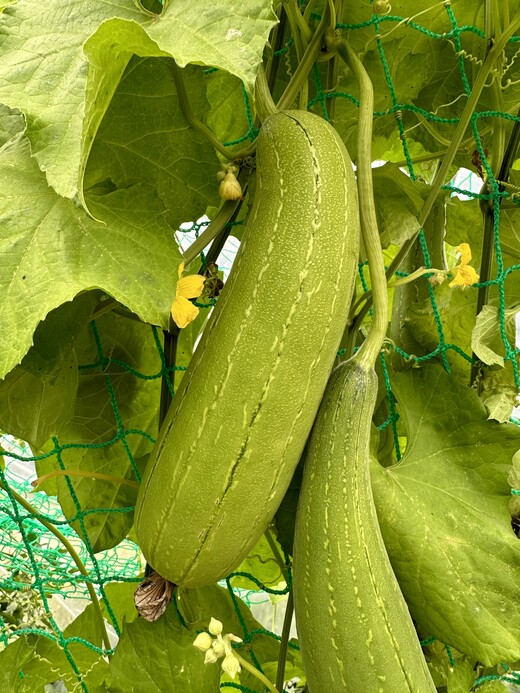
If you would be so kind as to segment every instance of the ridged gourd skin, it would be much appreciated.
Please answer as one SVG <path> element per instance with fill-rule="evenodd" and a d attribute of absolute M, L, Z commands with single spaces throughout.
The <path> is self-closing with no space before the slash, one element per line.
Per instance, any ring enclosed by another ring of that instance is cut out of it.
<path fill-rule="evenodd" d="M 255 197 L 239 251 L 227 281 L 165 419 L 138 494 L 135 521 L 138 542 L 149 564 L 162 576 L 179 585 L 194 587 L 208 585 L 228 575 L 240 564 L 268 526 L 285 493 L 309 433 L 334 362 L 351 304 L 359 250 L 359 212 L 352 163 L 341 139 L 326 121 L 308 112 L 288 111 L 271 115 L 262 126 L 257 145 L 257 176 Z"/>
<path fill-rule="evenodd" d="M 435 693 L 436 689 L 429 673 L 407 606 L 395 577 L 382 539 L 372 495 L 369 475 L 370 429 L 377 393 L 377 376 L 372 369 L 367 370 L 356 362 L 345 362 L 333 371 L 309 440 L 297 512 L 294 546 L 294 603 L 299 642 L 310 693 L 332 691 L 344 693 Z"/>

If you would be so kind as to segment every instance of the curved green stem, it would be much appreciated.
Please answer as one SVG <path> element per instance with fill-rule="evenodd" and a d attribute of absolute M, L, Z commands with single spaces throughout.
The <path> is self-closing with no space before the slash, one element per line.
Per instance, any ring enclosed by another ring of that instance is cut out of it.
<path fill-rule="evenodd" d="M 330 92 L 337 88 L 339 76 L 339 59 L 336 53 L 329 63 L 327 69 L 327 91 Z M 334 7 L 334 16 L 331 9 L 331 28 L 334 28 L 336 24 L 336 18 L 337 16 L 341 17 L 343 10 L 343 0 L 336 0 L 336 3 Z M 334 120 L 336 105 L 336 99 L 328 99 L 326 103 L 327 112 L 330 120 Z M 339 36 L 339 29 L 338 31 L 338 38 Z"/>
<path fill-rule="evenodd" d="M 429 193 L 418 217 L 418 227 L 422 228 L 437 198 L 438 193 L 443 184 L 462 141 L 466 130 L 470 122 L 487 79 L 496 61 L 502 53 L 507 42 L 520 26 L 520 16 L 517 16 L 501 36 L 497 38 L 495 44 L 488 54 L 477 76 L 472 90 L 456 127 L 447 152 L 430 187 Z M 404 258 L 414 245 L 419 231 L 404 243 L 385 273 L 388 280 L 399 267 Z M 370 308 L 371 302 L 369 298 L 355 319 L 353 329 L 359 326 Z"/>
<path fill-rule="evenodd" d="M 449 270 L 441 269 L 420 267 L 406 276 L 388 283 L 387 284 L 388 289 L 404 286 L 428 274 L 438 274 L 447 276 L 450 272 Z M 352 315 L 354 315 L 358 308 L 373 295 L 373 291 L 369 290 L 361 295 L 354 303 L 351 310 Z"/>
<path fill-rule="evenodd" d="M 281 693 L 283 693 L 284 680 L 285 676 L 285 668 L 290 631 L 294 609 L 293 590 L 289 592 L 282 630 L 279 653 L 278 659 L 276 685 L 277 690 Z"/>
<path fill-rule="evenodd" d="M 120 477 L 116 477 L 111 475 L 95 472 L 76 470 L 64 470 L 58 469 L 40 476 L 32 482 L 35 491 L 37 491 L 39 486 L 47 480 L 51 478 L 63 476 L 72 476 L 84 478 L 89 478 L 103 480 L 122 485 L 125 485 L 137 489 L 139 488 L 139 484 L 134 481 Z"/>
<path fill-rule="evenodd" d="M 282 5 L 279 11 L 279 22 L 273 30 L 271 39 L 273 52 L 267 63 L 266 71 L 268 84 L 270 92 L 273 94 L 275 90 L 281 55 L 280 52 L 284 44 L 287 19 L 287 14 L 284 7 Z"/>
<path fill-rule="evenodd" d="M 169 62 L 174 80 L 181 109 L 185 118 L 192 127 L 200 131 L 212 144 L 221 155 L 230 160 L 250 155 L 251 145 L 243 150 L 233 152 L 220 141 L 207 125 L 200 120 L 194 113 L 191 108 L 183 79 L 181 70 L 173 60 Z"/>
<path fill-rule="evenodd" d="M 335 31 L 336 26 L 337 22 L 336 8 L 334 0 L 327 0 L 329 10 L 330 14 L 330 22 L 329 26 L 332 31 Z"/>
<path fill-rule="evenodd" d="M 270 693 L 278 693 L 278 692 L 264 674 L 242 657 L 238 653 L 235 649 L 233 653 L 239 661 L 242 667 L 248 671 L 254 676 L 261 682 L 263 683 Z"/>
<path fill-rule="evenodd" d="M 318 55 L 321 49 L 325 32 L 329 23 L 330 12 L 327 6 L 323 13 L 321 20 L 304 54 L 289 83 L 277 104 L 279 110 L 284 110 L 290 108 L 307 78 Z"/>
<path fill-rule="evenodd" d="M 42 517 L 34 507 L 19 494 L 9 487 L 9 492 L 5 485 L 0 480 L 0 487 L 7 493 L 11 495 L 16 501 L 20 505 L 28 512 L 37 518 L 40 523 L 60 541 L 67 551 L 76 565 L 80 574 L 87 578 L 85 584 L 91 599 L 95 616 L 99 623 L 102 635 L 103 642 L 106 650 L 110 650 L 111 646 L 97 595 L 89 579 L 89 574 L 75 549 L 65 536 L 53 525 Z"/>
<path fill-rule="evenodd" d="M 204 231 L 187 249 L 184 254 L 185 268 L 198 257 L 201 253 L 215 238 L 226 226 L 242 203 L 242 200 L 229 200 L 224 203 L 214 218 L 208 225 Z M 242 171 L 239 174 L 238 179 L 242 187 L 243 180 Z"/>
<path fill-rule="evenodd" d="M 272 97 L 268 83 L 265 69 L 262 63 L 258 71 L 255 86 L 255 98 L 257 106 L 257 114 L 261 122 L 271 115 L 279 111 Z"/>
<path fill-rule="evenodd" d="M 208 126 L 203 123 L 192 111 L 182 76 L 181 70 L 173 59 L 170 63 L 173 76 L 181 109 L 185 118 L 191 126 L 203 133 L 207 139 L 211 142 L 217 151 L 225 157 L 229 159 L 235 158 L 223 144 L 215 135 Z"/>
<path fill-rule="evenodd" d="M 303 16 L 305 22 L 308 26 L 310 19 L 311 15 L 314 8 L 317 0 L 308 0 L 307 4 L 306 4 Z"/>
<path fill-rule="evenodd" d="M 286 583 L 288 579 L 288 574 L 287 567 L 283 558 L 274 539 L 273 538 L 269 529 L 268 529 L 263 533 L 269 545 L 274 557 L 278 563 Z"/>
<path fill-rule="evenodd" d="M 357 179 L 358 188 L 361 229 L 367 255 L 371 279 L 374 308 L 369 334 L 353 358 L 367 369 L 374 368 L 388 328 L 388 296 L 383 255 L 375 208 L 371 163 L 373 159 L 371 155 L 374 96 L 372 82 L 361 61 L 344 39 L 336 39 L 331 43 L 350 68 L 359 84 L 360 95 L 358 134 Z"/>
<path fill-rule="evenodd" d="M 312 37 L 312 34 L 307 22 L 306 22 L 297 5 L 295 0 L 282 0 L 283 5 L 285 8 L 290 22 L 295 44 L 298 36 L 298 42 L 303 52 L 308 44 Z"/>

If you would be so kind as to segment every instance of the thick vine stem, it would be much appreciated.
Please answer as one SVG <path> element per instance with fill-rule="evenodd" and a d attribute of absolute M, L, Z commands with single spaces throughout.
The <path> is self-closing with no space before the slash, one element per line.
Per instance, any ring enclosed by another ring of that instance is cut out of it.
<path fill-rule="evenodd" d="M 375 210 L 371 164 L 372 160 L 371 151 L 374 96 L 372 82 L 361 61 L 344 39 L 331 38 L 327 47 L 337 51 L 351 69 L 359 84 L 360 90 L 360 100 L 358 130 L 357 182 L 358 188 L 361 228 L 368 260 L 371 279 L 374 308 L 372 321 L 369 334 L 354 357 L 362 365 L 367 369 L 374 368 L 388 327 L 388 296 L 383 255 Z"/>
<path fill-rule="evenodd" d="M 236 200 L 229 200 L 224 203 L 214 218 L 208 225 L 204 231 L 185 251 L 184 256 L 185 268 L 187 268 L 191 262 L 197 258 L 200 254 L 222 231 L 241 207 L 243 201 L 240 199 Z M 245 190 L 245 183 L 247 174 L 246 169 L 242 167 L 238 175 L 238 180 L 243 190 Z"/>
<path fill-rule="evenodd" d="M 424 203 L 418 218 L 419 229 L 423 227 L 437 198 L 438 193 L 442 186 L 462 141 L 467 128 L 470 122 L 487 79 L 497 60 L 502 53 L 507 42 L 520 26 L 520 16 L 518 16 L 501 35 L 497 38 L 493 47 L 489 52 L 476 78 L 472 89 L 454 132 L 450 144 L 433 181 L 430 187 L 430 191 Z M 405 242 L 385 273 L 388 280 L 399 267 L 405 257 L 414 245 L 419 232 Z M 371 306 L 371 301 L 369 298 L 354 320 L 353 329 L 358 329 Z"/>
<path fill-rule="evenodd" d="M 6 485 L 0 480 L 0 488 L 13 497 L 14 500 L 28 512 L 37 518 L 40 523 L 60 541 L 69 554 L 76 565 L 80 574 L 85 577 L 85 584 L 92 602 L 94 612 L 100 626 L 103 642 L 106 650 L 111 650 L 111 645 L 106 628 L 103 616 L 99 604 L 98 598 L 93 587 L 89 579 L 89 574 L 75 549 L 65 536 L 52 524 L 43 518 L 34 507 L 19 494 L 12 489 L 7 490 Z"/>
<path fill-rule="evenodd" d="M 291 589 L 289 593 L 284 618 L 280 644 L 279 656 L 278 661 L 276 683 L 276 689 L 281 693 L 283 693 L 284 688 L 285 668 L 288 644 L 294 609 L 293 591 Z"/>
<path fill-rule="evenodd" d="M 205 123 L 202 122 L 192 111 L 180 69 L 174 61 L 171 61 L 171 67 L 174 80 L 181 109 L 185 118 L 190 124 L 190 125 L 204 134 L 206 138 L 210 141 L 218 152 L 227 159 L 232 159 L 236 157 L 236 154 L 230 152 Z"/>
<path fill-rule="evenodd" d="M 261 64 L 258 71 L 255 86 L 255 97 L 257 109 L 257 113 L 260 120 L 262 122 L 270 115 L 272 115 L 279 111 L 272 97 L 267 78 L 264 66 Z"/>
<path fill-rule="evenodd" d="M 324 39 L 324 35 L 330 21 L 330 12 L 327 4 L 324 10 L 321 20 L 304 54 L 289 83 L 277 104 L 279 110 L 284 110 L 290 108 L 308 77 L 308 75 L 322 47 Z"/>

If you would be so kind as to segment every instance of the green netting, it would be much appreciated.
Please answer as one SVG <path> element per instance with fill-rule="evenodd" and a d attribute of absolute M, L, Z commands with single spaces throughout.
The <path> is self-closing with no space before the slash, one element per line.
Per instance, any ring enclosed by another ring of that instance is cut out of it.
<path fill-rule="evenodd" d="M 96 362 L 80 364 L 80 375 L 96 372 L 105 374 L 105 383 L 117 425 L 117 436 L 97 445 L 63 444 L 55 437 L 53 448 L 41 456 L 33 456 L 28 448 L 21 443 L 5 438 L 3 443 L 6 468 L 0 470 L 0 553 L 0 596 L 36 594 L 41 608 L 38 612 L 39 626 L 11 626 L 0 615 L 0 642 L 6 645 L 22 634 L 42 634 L 57 641 L 63 649 L 83 691 L 88 690 L 79 667 L 69 649 L 70 642 L 82 642 L 84 647 L 99 652 L 103 651 L 81 638 L 66 638 L 53 617 L 49 601 L 49 596 L 91 598 L 86 585 L 92 586 L 105 605 L 109 620 L 116 634 L 120 634 L 121 627 L 114 615 L 105 591 L 106 584 L 117 582 L 140 582 L 144 564 L 136 545 L 128 538 L 111 550 L 95 553 L 83 521 L 90 514 L 131 513 L 134 507 L 83 509 L 70 480 L 66 477 L 70 494 L 75 506 L 75 516 L 67 521 L 57 501 L 43 493 L 33 491 L 30 474 L 20 474 L 21 465 L 28 465 L 45 458 L 55 459 L 60 469 L 67 470 L 67 451 L 71 449 L 104 448 L 119 445 L 125 449 L 136 480 L 140 481 L 140 472 L 128 441 L 135 436 L 151 438 L 145 431 L 130 427 L 122 417 L 108 367 L 116 365 L 137 379 L 153 382 L 164 377 L 173 393 L 171 381 L 172 371 L 183 367 L 168 368 L 159 331 L 151 327 L 157 351 L 157 370 L 153 373 L 143 373 L 116 357 L 105 347 L 102 332 L 92 323 L 98 355 Z M 393 116 L 400 136 L 406 169 L 413 180 L 416 176 L 406 134 L 405 120 L 408 112 L 418 113 L 429 122 L 455 126 L 459 118 L 445 118 L 399 100 L 399 86 L 393 82 L 380 32 L 382 25 L 406 26 L 408 32 L 419 32 L 433 41 L 448 41 L 453 47 L 453 59 L 458 68 L 463 92 L 467 97 L 472 93 L 466 67 L 477 59 L 462 48 L 462 36 L 468 32 L 485 41 L 485 34 L 478 27 L 457 24 L 456 11 L 449 1 L 443 4 L 450 30 L 439 34 L 408 18 L 392 15 L 374 16 L 360 24 L 338 24 L 339 29 L 352 32 L 372 26 L 392 105 L 388 110 L 374 113 L 375 119 Z M 496 262 L 496 275 L 469 291 L 485 284 L 497 288 L 501 336 L 505 351 L 504 359 L 512 365 L 516 387 L 520 390 L 520 377 L 517 357 L 520 351 L 509 339 L 505 327 L 506 297 L 506 279 L 520 268 L 520 264 L 505 266 L 500 235 L 501 200 L 520 204 L 518 192 L 495 178 L 478 130 L 482 120 L 499 119 L 520 122 L 520 118 L 508 113 L 488 110 L 472 114 L 471 127 L 480 161 L 489 182 L 489 194 L 478 194 L 465 187 L 445 185 L 444 190 L 491 202 L 493 211 L 494 251 Z M 391 425 L 398 460 L 401 454 L 397 423 L 399 414 L 389 381 L 387 361 L 392 352 L 417 363 L 438 359 L 449 372 L 454 358 L 472 362 L 472 355 L 446 340 L 434 288 L 426 275 L 422 280 L 426 284 L 439 342 L 430 352 L 419 356 L 408 353 L 396 344 L 388 344 L 381 356 L 381 368 L 388 395 L 388 419 L 378 426 L 381 431 Z M 358 100 L 354 95 L 338 89 L 331 91 L 324 89 L 318 65 L 314 69 L 314 93 L 308 105 L 328 119 L 326 104 L 330 99 L 346 100 L 358 107 Z M 267 630 L 249 631 L 237 605 L 235 610 L 244 630 L 240 634 L 257 666 L 261 667 L 254 654 L 255 637 L 261 633 L 279 639 L 278 635 Z M 253 141 L 257 133 L 247 95 L 244 89 L 244 106 L 249 129 L 243 136 L 226 144 L 230 146 L 245 141 Z M 82 575 L 73 559 L 51 528 L 55 528 L 74 546 L 88 574 Z M 500 678 L 506 682 L 520 683 L 520 677 L 503 664 L 503 675 L 481 677 L 473 683 L 476 688 L 487 681 Z M 263 593 L 286 594 L 290 588 L 290 563 L 288 585 L 280 591 L 263 586 L 253 575 L 241 572 L 263 589 Z M 426 268 L 432 267 L 426 236 L 421 232 L 419 240 Z M 293 45 L 291 40 L 279 53 L 285 56 L 288 68 Z M 191 230 L 197 235 L 207 222 L 199 222 L 181 230 Z M 367 290 L 364 264 L 359 265 L 360 284 Z M 237 603 L 231 575 L 225 582 L 233 600 Z M 251 690 L 238 684 L 224 683 L 222 689 Z M 242 590 L 239 595 L 247 602 L 253 600 L 253 596 Z M 37 513 L 29 512 L 22 502 L 28 500 Z M 215 301 L 196 304 L 208 310 Z M 445 644 L 450 660 L 456 667 L 449 645 Z M 513 37 L 509 43 L 520 45 L 520 37 Z M 432 638 L 422 641 L 424 646 L 431 644 Z M 77 532 L 70 526 L 76 520 Z"/>

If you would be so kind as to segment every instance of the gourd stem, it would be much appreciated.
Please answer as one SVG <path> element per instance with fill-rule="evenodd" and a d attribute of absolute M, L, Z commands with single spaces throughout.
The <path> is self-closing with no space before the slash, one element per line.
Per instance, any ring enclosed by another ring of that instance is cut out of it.
<path fill-rule="evenodd" d="M 185 118 L 191 126 L 200 131 L 212 144 L 219 153 L 227 159 L 232 160 L 250 155 L 251 150 L 251 144 L 246 149 L 239 151 L 230 151 L 216 136 L 207 125 L 200 120 L 194 113 L 190 105 L 181 70 L 174 60 L 170 61 L 171 69 L 175 84 L 181 110 Z"/>
<path fill-rule="evenodd" d="M 374 308 L 369 334 L 354 357 L 356 361 L 367 369 L 374 368 L 388 327 L 388 296 L 384 262 L 375 208 L 371 164 L 372 160 L 371 151 L 374 96 L 372 82 L 361 61 L 344 39 L 333 39 L 331 43 L 350 68 L 358 82 L 360 91 L 358 130 L 357 182 L 358 189 L 361 229 L 367 255 L 371 279 Z"/>
<path fill-rule="evenodd" d="M 336 89 L 338 83 L 339 73 L 339 58 L 337 54 L 329 61 L 327 71 L 327 91 L 331 92 Z M 336 0 L 334 10 L 334 20 L 331 19 L 331 28 L 335 29 L 336 17 L 341 17 L 343 12 L 343 0 Z M 336 106 L 336 98 L 326 100 L 326 104 L 329 120 L 333 121 L 334 119 Z M 338 37 L 340 36 L 340 31 L 336 29 Z"/>
<path fill-rule="evenodd" d="M 111 645 L 106 628 L 104 620 L 96 593 L 89 579 L 89 574 L 75 549 L 63 534 L 53 525 L 42 517 L 34 507 L 19 494 L 11 488 L 7 489 L 6 485 L 0 481 L 0 488 L 13 497 L 15 501 L 32 515 L 36 517 L 40 523 L 62 543 L 76 565 L 80 574 L 86 578 L 85 584 L 91 599 L 95 616 L 98 621 L 101 631 L 103 642 L 106 650 L 111 650 Z"/>
<path fill-rule="evenodd" d="M 285 672 L 285 667 L 290 631 L 294 609 L 293 589 L 289 592 L 282 630 L 277 669 L 276 687 L 279 692 L 282 693 L 283 691 Z"/>
<path fill-rule="evenodd" d="M 311 39 L 311 32 L 307 24 L 304 23 L 303 17 L 296 4 L 296 0 L 282 0 L 282 3 L 286 10 L 296 51 L 297 59 L 300 60 L 306 47 Z"/>
<path fill-rule="evenodd" d="M 261 64 L 258 71 L 255 86 L 255 98 L 257 106 L 257 113 L 261 123 L 270 115 L 277 113 L 278 109 L 274 101 L 270 91 L 264 66 Z"/>

